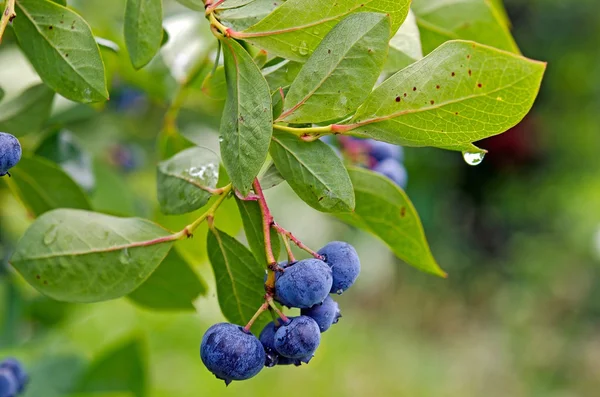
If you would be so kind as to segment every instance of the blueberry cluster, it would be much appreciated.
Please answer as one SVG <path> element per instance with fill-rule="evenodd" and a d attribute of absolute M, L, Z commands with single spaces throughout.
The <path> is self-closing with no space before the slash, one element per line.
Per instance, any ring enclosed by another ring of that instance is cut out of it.
<path fill-rule="evenodd" d="M 360 262 L 356 251 L 350 244 L 343 242 L 331 242 L 317 252 L 323 260 L 312 258 L 286 264 L 277 272 L 275 286 L 275 300 L 285 306 L 301 309 L 301 316 L 287 318 L 283 314 L 280 319 L 268 323 L 257 338 L 244 327 L 228 323 L 221 323 L 211 326 L 203 337 L 200 352 L 203 363 L 218 378 L 224 380 L 228 384 L 234 380 L 244 380 L 255 376 L 264 366 L 287 365 L 293 364 L 297 366 L 310 361 L 320 343 L 321 333 L 326 331 L 341 318 L 338 305 L 329 294 L 334 293 L 340 294 L 354 284 L 360 272 Z"/>
<path fill-rule="evenodd" d="M 13 167 L 19 162 L 21 158 L 22 152 L 21 146 L 17 138 L 10 134 L 2 132 L 0 132 L 0 177 L 6 175 L 10 176 L 9 170 Z"/>
<path fill-rule="evenodd" d="M 1 362 L 0 363 L 0 397 L 15 397 L 22 393 L 28 380 L 28 377 L 21 363 L 17 360 L 13 358 L 8 358 Z"/>

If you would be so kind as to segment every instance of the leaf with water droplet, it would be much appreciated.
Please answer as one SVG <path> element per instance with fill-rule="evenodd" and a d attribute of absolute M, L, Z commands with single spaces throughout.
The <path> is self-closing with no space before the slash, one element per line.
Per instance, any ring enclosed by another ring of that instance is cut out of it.
<path fill-rule="evenodd" d="M 169 240 L 170 232 L 149 221 L 135 218 L 120 218 L 86 211 L 69 209 L 58 209 L 43 214 L 29 227 L 18 243 L 10 262 L 29 284 L 42 293 L 56 300 L 72 302 L 94 302 L 112 299 L 126 295 L 141 285 L 159 265 L 171 248 L 173 241 Z"/>
<path fill-rule="evenodd" d="M 315 50 L 292 84 L 285 98 L 284 108 L 278 120 L 288 123 L 317 123 L 340 118 L 352 113 L 368 96 L 379 76 L 386 58 L 390 31 L 389 18 L 382 14 L 370 13 L 359 13 L 348 16 L 332 29 Z"/>
<path fill-rule="evenodd" d="M 162 212 L 166 214 L 179 214 L 191 212 L 205 205 L 212 195 L 211 190 L 216 188 L 219 176 L 219 156 L 209 149 L 201 147 L 192 147 L 181 152 L 157 165 L 157 193 Z"/>
<path fill-rule="evenodd" d="M 537 95 L 547 64 L 469 41 L 451 41 L 444 44 L 423 59 L 414 63 L 392 76 L 376 88 L 359 108 L 353 118 L 345 123 L 352 134 L 407 146 L 429 146 L 473 153 L 483 151 L 472 144 L 477 141 L 504 132 L 518 123 L 529 111 Z"/>
<path fill-rule="evenodd" d="M 347 223 L 371 233 L 383 240 L 398 257 L 410 265 L 427 272 L 440 276 L 445 277 L 446 273 L 441 269 L 433 257 L 428 244 L 417 212 L 410 200 L 403 190 L 387 178 L 368 170 L 352 167 L 348 171 L 353 184 L 356 197 L 356 207 L 352 213 L 336 214 L 338 218 Z"/>

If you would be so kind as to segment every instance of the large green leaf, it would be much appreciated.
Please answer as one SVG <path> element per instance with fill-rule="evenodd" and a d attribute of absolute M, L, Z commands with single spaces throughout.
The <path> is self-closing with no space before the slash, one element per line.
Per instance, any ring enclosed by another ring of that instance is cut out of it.
<path fill-rule="evenodd" d="M 346 214 L 335 214 L 338 218 L 350 224 L 370 232 L 383 240 L 398 257 L 407 263 L 421 270 L 440 276 L 446 276 L 445 272 L 439 267 L 432 255 L 425 236 L 421 222 L 415 208 L 404 192 L 395 184 L 388 179 L 374 172 L 358 168 L 351 168 L 349 172 L 354 188 L 356 196 L 356 206 L 354 212 Z"/>
<path fill-rule="evenodd" d="M 148 64 L 160 49 L 163 37 L 162 18 L 162 0 L 127 0 L 125 14 L 124 31 L 125 41 L 130 57 L 132 64 L 135 69 L 139 69 Z"/>
<path fill-rule="evenodd" d="M 92 363 L 89 368 L 80 381 L 77 390 L 78 392 L 93 393 L 122 392 L 128 392 L 137 397 L 147 397 L 147 371 L 146 359 L 143 346 L 142 341 L 137 339 L 132 339 L 106 352 Z"/>
<path fill-rule="evenodd" d="M 180 214 L 193 211 L 205 205 L 212 196 L 210 190 L 216 187 L 219 175 L 219 156 L 209 149 L 201 147 L 193 147 L 180 152 L 173 157 L 158 164 L 157 169 L 157 193 L 162 212 L 166 214 Z"/>
<path fill-rule="evenodd" d="M 19 17 L 14 20 L 13 27 L 20 44 L 21 48 L 44 82 L 54 90 L 66 98 L 83 103 L 102 101 L 108 98 L 108 94 L 103 61 L 91 30 L 86 21 L 73 11 L 67 8 L 47 0 L 17 0 L 17 13 Z"/>
<path fill-rule="evenodd" d="M 54 92 L 42 83 L 31 87 L 22 92 L 19 96 L 0 104 L 0 130 L 9 132 L 17 137 L 28 134 L 36 133 L 40 131 L 50 115 L 54 96 Z"/>
<path fill-rule="evenodd" d="M 354 210 L 355 200 L 351 182 L 347 172 L 341 160 L 327 144 L 319 140 L 312 142 L 304 142 L 294 135 L 281 133 L 274 134 L 270 152 L 277 169 L 300 198 L 312 207 L 322 212 L 342 212 Z"/>
<path fill-rule="evenodd" d="M 348 15 L 358 12 L 375 12 L 389 15 L 391 23 L 391 34 L 395 33 L 404 20 L 409 10 L 410 0 L 338 0 L 331 2 L 326 2 L 322 0 L 288 0 L 259 22 L 241 33 L 239 37 L 251 42 L 273 54 L 295 61 L 305 62 L 329 31 L 339 22 Z"/>
<path fill-rule="evenodd" d="M 31 285 L 46 295 L 57 300 L 75 302 L 94 302 L 117 298 L 126 295 L 141 285 L 159 265 L 166 256 L 172 245 L 169 239 L 170 233 L 161 227 L 149 221 L 135 218 L 121 218 L 86 211 L 69 209 L 59 209 L 44 214 L 32 224 L 19 241 L 10 262 Z"/>
<path fill-rule="evenodd" d="M 423 49 L 426 54 L 432 51 L 447 40 L 462 39 L 471 40 L 507 51 L 518 53 L 520 52 L 511 34 L 505 18 L 502 14 L 501 9 L 490 0 L 451 0 L 414 0 L 412 8 L 416 15 L 421 34 Z"/>
<path fill-rule="evenodd" d="M 343 117 L 353 112 L 364 101 L 371 91 L 380 74 L 387 55 L 388 43 L 390 29 L 389 20 L 384 14 L 366 13 L 359 13 L 348 16 L 332 29 L 315 50 L 292 84 L 285 98 L 283 111 L 277 120 L 289 123 L 316 123 Z"/>
<path fill-rule="evenodd" d="M 248 193 L 254 179 L 260 170 L 266 158 L 272 133 L 272 121 L 271 94 L 267 83 L 251 57 L 242 46 L 232 39 L 222 39 L 228 93 L 220 126 L 221 140 L 221 154 L 225 168 L 235 187 L 244 194 Z"/>
<path fill-rule="evenodd" d="M 216 10 L 216 15 L 223 24 L 236 30 L 243 30 L 248 28 L 260 21 L 286 0 L 254 0 L 238 7 L 231 7 L 227 1 L 223 3 L 228 8 L 222 8 L 219 6 Z"/>
<path fill-rule="evenodd" d="M 241 217 L 243 222 L 245 234 L 250 248 L 258 263 L 265 266 L 269 263 L 266 256 L 262 217 L 260 207 L 257 201 L 245 201 L 236 199 Z M 275 258 L 278 259 L 281 247 L 279 237 L 275 230 L 271 228 L 270 233 L 272 248 Z"/>
<path fill-rule="evenodd" d="M 90 205 L 87 197 L 80 187 L 56 164 L 41 157 L 24 154 L 18 165 L 11 170 L 12 178 L 5 181 L 18 196 L 21 201 L 33 216 L 38 216 L 48 211 L 59 208 L 90 209 Z"/>
<path fill-rule="evenodd" d="M 420 34 L 414 13 L 410 10 L 406 19 L 400 28 L 390 41 L 389 48 L 388 58 L 384 68 L 388 72 L 396 72 L 405 67 L 419 60 L 423 57 Z"/>
<path fill-rule="evenodd" d="M 536 97 L 545 69 L 545 63 L 529 59 L 472 42 L 462 41 L 452 41 L 444 44 L 426 57 L 395 74 L 375 89 L 348 124 L 355 134 L 406 146 L 430 146 L 461 151 L 482 152 L 471 143 L 487 137 L 499 134 L 516 125 L 529 111 Z"/>
<path fill-rule="evenodd" d="M 205 283 L 179 254 L 176 249 L 172 249 L 168 254 L 161 264 L 143 284 L 128 296 L 131 300 L 140 305 L 155 310 L 194 310 L 193 301 L 200 295 L 204 295 L 207 291 L 207 287 Z"/>
<path fill-rule="evenodd" d="M 263 285 L 264 281 L 265 267 L 260 265 L 252 253 L 240 242 L 218 229 L 214 228 L 209 231 L 207 241 L 208 255 L 215 275 L 219 304 L 224 315 L 230 322 L 244 326 L 252 317 L 262 303 L 265 292 Z M 260 331 L 263 320 L 259 323 L 255 323 L 253 328 Z"/>

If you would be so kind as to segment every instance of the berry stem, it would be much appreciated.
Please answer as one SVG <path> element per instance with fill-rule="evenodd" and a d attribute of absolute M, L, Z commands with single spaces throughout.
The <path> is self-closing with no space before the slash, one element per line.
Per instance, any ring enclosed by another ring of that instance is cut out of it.
<path fill-rule="evenodd" d="M 271 225 L 280 235 L 285 236 L 284 239 L 287 238 L 295 244 L 301 249 L 311 254 L 314 258 L 322 260 L 324 258 L 313 250 L 308 247 L 297 238 L 289 231 L 279 225 L 275 221 Z"/>
<path fill-rule="evenodd" d="M 270 230 L 271 225 L 274 223 L 272 215 L 268 206 L 261 186 L 257 178 L 253 182 L 254 193 L 256 194 L 261 211 L 262 217 L 265 251 L 267 261 L 268 275 L 265 284 L 265 288 L 268 294 L 273 294 L 275 287 L 275 273 L 273 269 L 276 267 L 277 263 L 273 253 Z"/>
<path fill-rule="evenodd" d="M 289 321 L 288 317 L 283 314 L 276 305 L 273 299 L 273 297 L 268 295 L 266 298 L 268 304 L 277 315 L 282 319 L 284 323 L 287 323 Z"/>
<path fill-rule="evenodd" d="M 220 193 L 219 192 L 220 196 L 210 208 L 191 224 L 186 226 L 183 230 L 173 235 L 172 234 L 173 240 L 178 240 L 186 238 L 192 236 L 194 232 L 205 220 L 209 222 L 209 225 L 212 224 L 212 220 L 217 210 L 227 197 L 233 188 L 231 183 L 225 186 L 225 187 L 217 189 Z"/>
<path fill-rule="evenodd" d="M 259 308 L 257 311 L 249 321 L 244 328 L 246 331 L 250 331 L 250 329 L 256 320 L 264 311 L 268 310 L 269 306 L 268 302 L 264 302 Z"/>
<path fill-rule="evenodd" d="M 15 0 L 7 0 L 5 8 L 2 14 L 0 21 L 0 43 L 1 43 L 4 32 L 9 22 L 10 22 L 17 16 L 15 10 Z"/>
<path fill-rule="evenodd" d="M 282 235 L 282 237 L 287 254 L 288 258 L 288 263 L 291 263 L 296 261 L 296 260 L 291 249 L 291 247 L 289 241 L 289 237 L 285 235 Z"/>

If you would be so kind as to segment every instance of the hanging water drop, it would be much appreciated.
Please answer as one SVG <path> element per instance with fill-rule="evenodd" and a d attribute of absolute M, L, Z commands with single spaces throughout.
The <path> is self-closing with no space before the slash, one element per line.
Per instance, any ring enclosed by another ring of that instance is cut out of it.
<path fill-rule="evenodd" d="M 131 261 L 131 257 L 127 248 L 124 248 L 121 252 L 119 258 L 119 262 L 124 265 L 126 265 L 130 263 Z"/>
<path fill-rule="evenodd" d="M 469 165 L 474 166 L 481 164 L 485 156 L 485 152 L 465 152 L 467 151 L 463 152 L 463 158 L 465 162 Z"/>
<path fill-rule="evenodd" d="M 46 232 L 43 237 L 43 242 L 45 245 L 49 245 L 53 243 L 56 240 L 58 232 L 58 225 L 52 225 Z"/>

